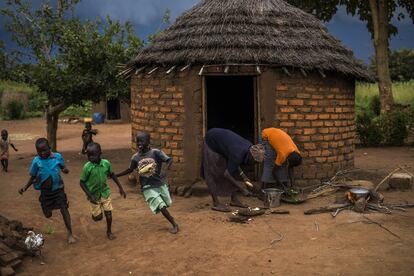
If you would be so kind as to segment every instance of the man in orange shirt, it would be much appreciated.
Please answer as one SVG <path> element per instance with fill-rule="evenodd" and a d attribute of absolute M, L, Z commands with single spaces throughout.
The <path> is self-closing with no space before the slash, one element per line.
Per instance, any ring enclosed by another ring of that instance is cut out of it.
<path fill-rule="evenodd" d="M 277 128 L 267 128 L 262 131 L 262 137 L 263 141 L 268 142 L 273 150 L 276 152 L 276 160 L 265 160 L 264 168 L 262 178 L 263 183 L 271 183 L 272 176 L 275 179 L 277 184 L 283 186 L 285 189 L 294 184 L 293 179 L 293 167 L 301 165 L 302 159 L 299 149 L 297 147 L 290 136 L 282 130 Z M 288 179 L 282 175 L 287 173 Z"/>

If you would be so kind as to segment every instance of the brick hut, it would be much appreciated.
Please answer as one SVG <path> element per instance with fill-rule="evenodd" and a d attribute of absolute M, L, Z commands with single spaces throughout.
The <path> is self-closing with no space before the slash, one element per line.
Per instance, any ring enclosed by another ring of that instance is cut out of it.
<path fill-rule="evenodd" d="M 175 159 L 169 181 L 175 186 L 193 182 L 199 174 L 203 136 L 208 128 L 217 127 L 228 128 L 253 142 L 258 142 L 261 128 L 278 127 L 287 131 L 303 150 L 304 162 L 300 169 L 294 170 L 298 185 L 305 186 L 320 183 L 321 179 L 332 176 L 340 169 L 352 168 L 354 164 L 354 141 L 355 133 L 354 112 L 355 80 L 369 78 L 365 68 L 353 57 L 353 53 L 330 34 L 321 22 L 311 15 L 280 0 L 203 0 L 182 15 L 160 36 L 129 63 L 121 74 L 131 77 L 132 101 L 131 112 L 133 137 L 138 130 L 151 133 L 153 143 Z"/>

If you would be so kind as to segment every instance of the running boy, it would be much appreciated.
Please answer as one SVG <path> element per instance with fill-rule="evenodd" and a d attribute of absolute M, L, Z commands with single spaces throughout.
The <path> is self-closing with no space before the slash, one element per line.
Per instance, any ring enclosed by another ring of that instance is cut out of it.
<path fill-rule="evenodd" d="M 86 154 L 86 149 L 88 145 L 89 144 L 93 142 L 93 135 L 96 135 L 98 132 L 98 130 L 94 129 L 92 129 L 92 125 L 91 122 L 87 122 L 89 121 L 85 122 L 85 128 L 83 131 L 81 136 L 82 138 L 83 143 L 82 154 Z"/>
<path fill-rule="evenodd" d="M 49 145 L 48 140 L 44 138 L 37 139 L 35 144 L 38 155 L 33 160 L 29 172 L 31 176 L 25 186 L 18 191 L 22 194 L 33 184 L 35 189 L 40 191 L 40 195 L 39 199 L 43 213 L 46 218 L 50 218 L 52 215 L 52 210 L 59 209 L 63 217 L 67 232 L 67 241 L 70 245 L 76 241 L 72 234 L 71 221 L 70 215 L 68 209 L 68 204 L 67 197 L 64 191 L 64 186 L 63 181 L 60 175 L 60 171 L 68 175 L 69 171 L 65 166 L 63 158 L 60 153 L 51 152 Z"/>
<path fill-rule="evenodd" d="M 9 150 L 9 146 L 11 146 L 16 152 L 18 151 L 14 145 L 14 144 L 11 143 L 9 138 L 8 135 L 8 131 L 5 129 L 4 128 L 1 132 L 0 147 L 0 160 L 2 165 L 3 171 L 8 172 L 8 168 Z"/>
<path fill-rule="evenodd" d="M 174 234 L 178 233 L 179 227 L 167 209 L 172 203 L 166 180 L 166 175 L 168 170 L 173 162 L 172 158 L 168 157 L 165 153 L 158 149 L 151 149 L 149 145 L 150 143 L 150 134 L 143 132 L 139 132 L 136 137 L 136 143 L 138 148 L 138 152 L 132 156 L 131 160 L 130 167 L 117 175 L 117 177 L 126 175 L 135 171 L 136 169 L 139 175 L 139 180 L 144 197 L 154 215 L 161 212 L 166 219 L 171 223 L 172 227 L 169 231 Z M 166 162 L 166 167 L 161 174 L 162 163 Z"/>
<path fill-rule="evenodd" d="M 119 181 L 113 172 L 111 164 L 107 159 L 101 159 L 101 146 L 97 143 L 90 143 L 85 150 L 89 161 L 84 165 L 80 180 L 80 186 L 87 196 L 87 198 L 90 202 L 93 221 L 99 221 L 103 219 L 102 209 L 104 212 L 107 225 L 107 237 L 110 241 L 117 237 L 112 233 L 111 225 L 112 227 L 112 212 L 113 208 L 110 196 L 110 189 L 105 178 L 110 177 L 117 184 L 120 194 L 126 199 L 126 195 Z"/>

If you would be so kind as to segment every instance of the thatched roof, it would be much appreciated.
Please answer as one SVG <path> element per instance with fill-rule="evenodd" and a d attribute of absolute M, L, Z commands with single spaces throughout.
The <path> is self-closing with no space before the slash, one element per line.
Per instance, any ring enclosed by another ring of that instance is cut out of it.
<path fill-rule="evenodd" d="M 355 59 L 351 50 L 347 48 L 338 40 L 329 34 L 325 26 L 313 16 L 280 0 L 203 0 L 183 14 L 150 45 L 141 51 L 130 64 L 137 68 L 145 65 L 150 66 L 167 66 L 193 64 L 254 64 L 291 67 L 310 69 L 317 69 L 341 72 L 359 79 L 367 78 L 368 74 L 361 62 Z"/>

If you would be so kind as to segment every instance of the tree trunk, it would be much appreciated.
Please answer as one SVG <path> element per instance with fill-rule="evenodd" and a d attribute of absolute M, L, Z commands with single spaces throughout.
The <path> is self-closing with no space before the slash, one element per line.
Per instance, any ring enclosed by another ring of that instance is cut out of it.
<path fill-rule="evenodd" d="M 389 48 L 388 9 L 386 0 L 369 0 L 372 16 L 374 38 L 375 56 L 377 67 L 377 73 L 380 99 L 381 103 L 381 112 L 388 112 L 392 109 L 394 102 L 392 91 L 392 84 L 389 69 L 389 61 L 388 52 Z"/>
<path fill-rule="evenodd" d="M 46 116 L 47 126 L 47 138 L 52 151 L 56 151 L 57 149 L 57 137 L 58 121 L 60 113 L 64 111 L 67 107 L 67 106 L 63 104 L 59 104 L 55 106 L 49 106 L 47 110 Z"/>
<path fill-rule="evenodd" d="M 49 113 L 49 111 L 46 115 L 47 125 L 47 138 L 49 142 L 50 148 L 51 146 L 52 151 L 56 151 L 57 149 L 57 133 L 58 123 L 59 113 Z"/>

